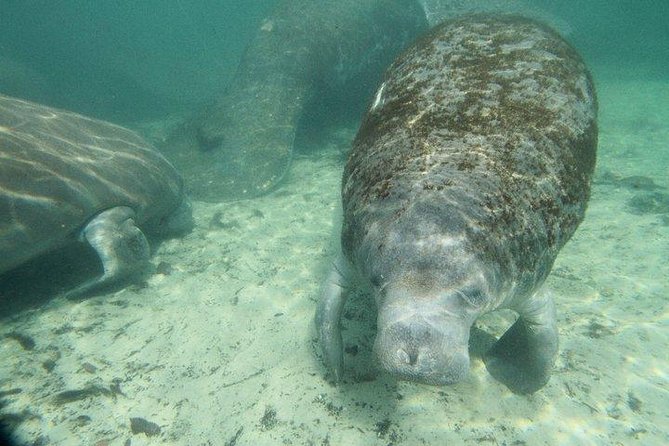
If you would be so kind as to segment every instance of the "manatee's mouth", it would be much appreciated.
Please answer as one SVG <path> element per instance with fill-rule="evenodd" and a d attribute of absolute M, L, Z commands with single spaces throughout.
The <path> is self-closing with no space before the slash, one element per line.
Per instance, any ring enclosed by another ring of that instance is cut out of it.
<path fill-rule="evenodd" d="M 467 374 L 469 369 L 469 358 L 467 346 L 467 339 L 457 335 L 461 330 L 450 333 L 422 321 L 402 321 L 380 330 L 375 341 L 374 354 L 380 368 L 397 379 L 433 385 L 446 385 L 455 383 L 462 380 Z"/>

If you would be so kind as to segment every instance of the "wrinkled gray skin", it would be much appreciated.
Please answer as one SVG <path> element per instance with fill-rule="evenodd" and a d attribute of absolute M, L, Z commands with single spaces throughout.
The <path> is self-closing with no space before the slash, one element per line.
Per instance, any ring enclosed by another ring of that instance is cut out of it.
<path fill-rule="evenodd" d="M 0 273 L 8 271 L 35 257 L 78 240 L 89 243 L 97 252 L 104 270 L 103 274 L 65 293 L 70 297 L 94 293 L 117 285 L 146 271 L 150 254 L 149 244 L 143 231 L 163 237 L 184 232 L 192 227 L 191 206 L 185 195 L 181 178 L 172 166 L 157 150 L 135 133 L 116 125 L 34 103 L 0 95 Z"/>
<path fill-rule="evenodd" d="M 343 205 L 342 252 L 326 282 L 316 316 L 325 362 L 338 381 L 344 368 L 339 322 L 348 289 L 358 277 L 372 288 L 378 311 L 374 353 L 381 368 L 401 379 L 439 385 L 460 381 L 469 370 L 468 344 L 471 325 L 481 314 L 507 307 L 519 313 L 518 320 L 483 357 L 490 373 L 516 393 L 532 393 L 547 383 L 558 349 L 554 304 L 540 289 L 557 255 L 584 217 L 595 162 L 597 138 L 595 93 L 591 78 L 579 55 L 559 35 L 539 23 L 516 16 L 479 16 L 457 19 L 438 26 L 399 57 L 388 70 L 357 135 L 344 172 L 342 190 Z"/>

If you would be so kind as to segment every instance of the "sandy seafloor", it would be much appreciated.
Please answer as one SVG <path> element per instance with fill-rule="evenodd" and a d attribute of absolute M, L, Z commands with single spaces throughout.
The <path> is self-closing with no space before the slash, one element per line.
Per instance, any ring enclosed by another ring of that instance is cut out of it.
<path fill-rule="evenodd" d="M 25 445 L 439 445 L 450 444 L 515 445 L 669 445 L 669 330 L 667 297 L 669 293 L 669 82 L 599 79 L 600 111 L 599 158 L 590 206 L 584 223 L 560 255 L 546 285 L 557 301 L 561 347 L 554 374 L 548 386 L 531 396 L 516 396 L 489 376 L 480 359 L 473 357 L 470 376 L 460 384 L 440 388 L 401 382 L 376 375 L 368 356 L 373 337 L 373 307 L 365 304 L 364 294 L 353 297 L 343 320 L 347 368 L 344 384 L 336 387 L 325 378 L 315 341 L 313 315 L 321 281 L 336 253 L 341 162 L 353 131 L 333 135 L 324 148 L 298 156 L 283 188 L 268 196 L 236 203 L 193 203 L 197 227 L 189 236 L 160 244 L 152 260 L 157 270 L 143 285 L 80 301 L 53 298 L 2 315 L 0 331 L 0 419 Z M 508 313 L 484 317 L 477 325 L 498 336 L 513 317 Z M 130 418 L 140 418 L 151 423 L 133 434 Z"/>

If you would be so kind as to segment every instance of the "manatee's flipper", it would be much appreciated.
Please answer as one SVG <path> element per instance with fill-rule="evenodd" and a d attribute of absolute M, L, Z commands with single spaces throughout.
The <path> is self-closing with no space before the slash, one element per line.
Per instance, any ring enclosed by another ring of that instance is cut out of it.
<path fill-rule="evenodd" d="M 553 300 L 548 296 L 543 294 L 534 296 L 527 301 L 522 303 L 520 308 L 515 308 L 520 316 L 510 329 L 500 338 L 484 356 L 484 362 L 491 375 L 504 384 L 515 393 L 522 394 L 530 394 L 542 388 L 548 381 L 558 351 L 558 335 L 555 317 L 555 310 Z"/>
<path fill-rule="evenodd" d="M 149 244 L 141 230 L 136 226 L 133 219 L 135 215 L 133 209 L 126 207 L 115 207 L 104 211 L 95 216 L 85 227 L 82 232 L 82 236 L 97 252 L 103 267 L 103 274 L 66 293 L 67 298 L 78 297 L 103 290 L 140 275 L 146 271 L 150 254 Z"/>
<path fill-rule="evenodd" d="M 316 314 L 316 325 L 323 354 L 323 359 L 327 368 L 332 374 L 336 382 L 340 382 L 343 371 L 343 346 L 340 325 L 340 320 L 347 295 L 348 282 L 350 275 L 350 267 L 346 259 L 340 254 L 333 266 L 323 286 Z"/>

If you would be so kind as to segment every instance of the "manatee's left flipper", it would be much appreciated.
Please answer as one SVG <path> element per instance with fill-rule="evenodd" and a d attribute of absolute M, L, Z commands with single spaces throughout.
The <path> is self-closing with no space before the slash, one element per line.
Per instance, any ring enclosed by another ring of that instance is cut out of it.
<path fill-rule="evenodd" d="M 316 327 L 318 331 L 320 344 L 323 354 L 325 365 L 332 374 L 336 382 L 340 382 L 343 371 L 343 345 L 340 327 L 340 321 L 347 294 L 348 282 L 350 275 L 350 267 L 347 260 L 340 254 L 333 266 L 323 286 L 316 314 Z"/>
<path fill-rule="evenodd" d="M 492 347 L 484 356 L 484 362 L 491 375 L 504 384 L 515 393 L 524 394 L 530 394 L 540 389 L 548 382 L 558 349 L 558 334 L 555 317 L 555 310 L 553 301 L 547 294 L 537 294 L 514 309 L 521 315 L 514 324 Z"/>
<path fill-rule="evenodd" d="M 122 206 L 105 210 L 94 217 L 84 228 L 81 235 L 97 252 L 103 267 L 102 275 L 83 284 L 67 293 L 66 297 L 73 298 L 110 288 L 144 273 L 147 268 L 150 255 L 150 250 L 148 242 L 141 230 L 136 226 L 134 220 L 135 213 L 131 208 Z"/>

